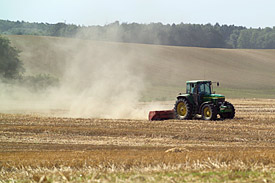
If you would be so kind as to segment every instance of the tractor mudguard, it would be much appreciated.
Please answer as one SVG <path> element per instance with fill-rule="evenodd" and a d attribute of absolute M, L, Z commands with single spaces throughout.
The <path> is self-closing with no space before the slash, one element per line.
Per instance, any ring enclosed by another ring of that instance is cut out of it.
<path fill-rule="evenodd" d="M 233 110 L 233 108 L 231 108 L 232 103 L 231 105 L 229 102 L 225 101 L 225 103 L 224 101 L 220 107 L 220 112 L 223 113 L 232 112 Z"/>

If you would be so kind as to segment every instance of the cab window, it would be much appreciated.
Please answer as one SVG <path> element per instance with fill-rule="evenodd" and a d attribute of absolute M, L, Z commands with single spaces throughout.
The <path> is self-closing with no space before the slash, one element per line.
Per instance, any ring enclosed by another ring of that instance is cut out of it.
<path fill-rule="evenodd" d="M 199 89 L 199 93 L 204 94 L 211 94 L 211 90 L 210 83 L 202 83 L 201 85 L 200 83 Z"/>
<path fill-rule="evenodd" d="M 187 84 L 186 93 L 192 94 L 196 93 L 195 86 L 196 88 L 196 84 L 192 83 L 189 83 Z"/>
<path fill-rule="evenodd" d="M 205 93 L 207 94 L 211 94 L 211 88 L 210 83 L 206 83 L 205 86 Z"/>
<path fill-rule="evenodd" d="M 189 83 L 187 84 L 186 93 L 191 93 L 191 84 Z"/>
<path fill-rule="evenodd" d="M 191 86 L 191 93 L 194 94 L 196 93 L 195 87 L 196 89 L 196 84 L 192 83 Z"/>

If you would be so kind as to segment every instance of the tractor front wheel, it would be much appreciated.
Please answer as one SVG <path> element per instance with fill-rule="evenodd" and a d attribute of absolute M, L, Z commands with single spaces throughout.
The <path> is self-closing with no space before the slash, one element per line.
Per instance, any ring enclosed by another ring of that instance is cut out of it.
<path fill-rule="evenodd" d="M 192 118 L 192 109 L 190 103 L 186 100 L 188 99 L 182 98 L 181 98 L 176 101 L 174 109 L 176 118 L 181 120 L 190 119 Z"/>
<path fill-rule="evenodd" d="M 207 104 L 203 106 L 202 109 L 201 114 L 203 119 L 206 120 L 216 120 L 217 118 L 217 110 L 214 106 L 213 104 Z"/>

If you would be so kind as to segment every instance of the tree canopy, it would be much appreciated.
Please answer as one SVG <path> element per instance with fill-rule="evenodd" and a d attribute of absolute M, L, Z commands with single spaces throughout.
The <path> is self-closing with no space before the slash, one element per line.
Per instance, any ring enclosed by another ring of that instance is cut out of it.
<path fill-rule="evenodd" d="M 22 61 L 19 60 L 19 51 L 10 45 L 10 41 L 7 39 L 0 37 L 0 77 L 10 79 L 15 79 L 19 77 L 24 70 Z"/>
<path fill-rule="evenodd" d="M 204 47 L 211 48 L 238 48 L 261 49 L 275 49 L 275 27 L 271 28 L 260 28 L 256 29 L 252 28 L 248 29 L 242 26 L 226 25 L 219 25 L 218 23 L 214 25 L 208 24 L 203 25 L 201 24 L 169 24 L 165 25 L 161 23 L 140 24 L 136 23 L 121 23 L 117 21 L 113 23 L 102 26 L 80 26 L 62 23 L 53 24 L 43 23 L 30 23 L 22 21 L 12 21 L 0 20 L 0 34 L 25 35 L 55 36 L 60 37 L 74 37 L 84 39 L 109 41 L 113 41 L 133 43 L 154 44 L 178 46 Z"/>
<path fill-rule="evenodd" d="M 0 36 L 0 80 L 5 82 L 3 83 L 7 83 L 19 86 L 27 87 L 28 90 L 34 91 L 38 91 L 45 90 L 50 87 L 54 87 L 59 85 L 59 79 L 55 77 L 48 74 L 42 73 L 44 74 L 30 75 L 23 75 L 25 70 L 23 66 L 23 62 L 19 59 L 19 52 L 16 48 L 12 47 L 9 40 Z"/>

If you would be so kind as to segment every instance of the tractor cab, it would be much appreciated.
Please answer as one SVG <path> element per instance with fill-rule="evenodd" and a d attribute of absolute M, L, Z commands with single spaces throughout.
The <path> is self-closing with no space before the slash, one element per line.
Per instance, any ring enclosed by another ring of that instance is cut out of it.
<path fill-rule="evenodd" d="M 187 81 L 186 84 L 186 93 L 191 94 L 206 94 L 211 95 L 211 88 L 212 82 L 210 81 Z"/>
<path fill-rule="evenodd" d="M 211 97 L 212 92 L 211 89 L 212 82 L 210 81 L 197 80 L 195 81 L 187 81 L 186 84 L 186 94 L 190 94 L 192 96 L 194 103 L 198 106 L 204 102 L 208 99 L 212 98 Z"/>

